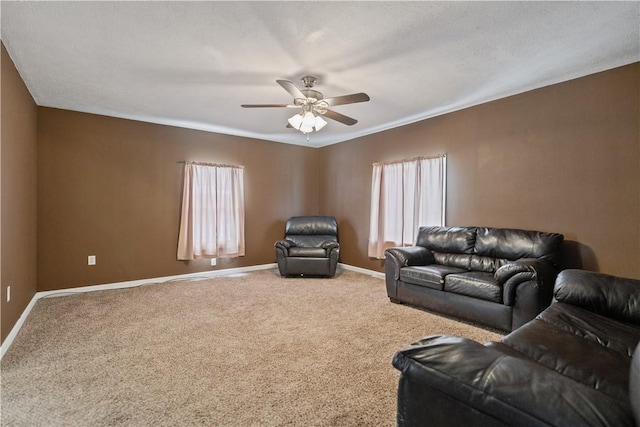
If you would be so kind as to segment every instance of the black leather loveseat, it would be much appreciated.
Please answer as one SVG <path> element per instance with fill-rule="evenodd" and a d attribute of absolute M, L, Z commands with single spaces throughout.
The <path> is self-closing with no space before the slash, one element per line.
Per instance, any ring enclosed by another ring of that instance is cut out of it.
<path fill-rule="evenodd" d="M 420 227 L 415 246 L 386 249 L 385 271 L 387 294 L 392 302 L 410 304 L 506 331 L 511 331 L 532 319 L 550 304 L 554 280 L 557 274 L 563 236 L 559 234 L 525 230 L 478 227 Z"/>
<path fill-rule="evenodd" d="M 398 426 L 640 426 L 640 280 L 626 279 L 580 270 L 565 270 L 557 276 L 554 302 L 534 320 L 496 342 L 483 345 L 463 338 L 448 336 L 434 336 L 428 337 L 398 352 L 392 362 L 401 372 L 398 391 Z"/>

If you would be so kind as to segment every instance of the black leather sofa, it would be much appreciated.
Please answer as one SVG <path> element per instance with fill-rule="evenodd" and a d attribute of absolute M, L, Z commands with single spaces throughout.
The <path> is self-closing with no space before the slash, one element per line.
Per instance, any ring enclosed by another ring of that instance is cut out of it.
<path fill-rule="evenodd" d="M 491 342 L 483 345 L 467 339 L 449 336 L 429 336 L 395 354 L 393 365 L 401 371 L 398 392 L 398 426 L 640 426 L 640 280 L 626 279 L 580 270 L 565 270 L 558 275 L 555 286 L 553 303 L 534 320 L 506 336 L 499 342 Z"/>
<path fill-rule="evenodd" d="M 339 258 L 338 226 L 336 218 L 332 216 L 297 216 L 289 218 L 285 226 L 285 238 L 275 242 L 276 259 L 281 276 L 319 276 L 334 277 Z"/>
<path fill-rule="evenodd" d="M 387 294 L 392 302 L 409 304 L 474 322 L 505 331 L 511 331 L 532 319 L 550 304 L 554 280 L 557 274 L 563 235 L 536 231 L 480 227 L 420 227 L 415 246 L 390 248 L 385 251 L 385 275 Z"/>

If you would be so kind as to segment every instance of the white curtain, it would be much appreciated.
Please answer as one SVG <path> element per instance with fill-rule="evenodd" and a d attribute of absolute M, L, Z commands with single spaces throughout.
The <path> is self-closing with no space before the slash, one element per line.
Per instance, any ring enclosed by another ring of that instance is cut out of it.
<path fill-rule="evenodd" d="M 383 259 L 385 249 L 396 246 L 413 246 L 419 226 L 444 225 L 445 216 L 446 156 L 442 155 L 434 158 L 421 158 L 390 163 L 373 165 L 371 203 L 371 214 L 368 253 L 369 257 Z"/>
<path fill-rule="evenodd" d="M 178 260 L 189 260 L 203 258 L 231 258 L 245 255 L 244 222 L 244 198 L 243 167 L 207 165 L 197 164 L 186 162 L 184 169 L 184 177 L 182 209 L 177 256 Z"/>

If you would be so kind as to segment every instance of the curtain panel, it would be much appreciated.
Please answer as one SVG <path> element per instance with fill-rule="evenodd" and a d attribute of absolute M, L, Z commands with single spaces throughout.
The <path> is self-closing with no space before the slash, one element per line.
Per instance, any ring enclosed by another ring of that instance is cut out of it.
<path fill-rule="evenodd" d="M 385 250 L 391 247 L 413 245 L 420 226 L 444 225 L 445 211 L 446 155 L 432 158 L 421 158 L 382 164 L 373 164 L 370 227 L 368 250 L 368 256 L 372 258 L 383 259 Z"/>
<path fill-rule="evenodd" d="M 204 258 L 231 258 L 245 255 L 244 221 L 245 217 L 244 201 L 243 167 L 206 165 L 186 162 L 184 168 L 184 177 L 181 219 L 177 255 L 178 260 L 190 260 Z"/>

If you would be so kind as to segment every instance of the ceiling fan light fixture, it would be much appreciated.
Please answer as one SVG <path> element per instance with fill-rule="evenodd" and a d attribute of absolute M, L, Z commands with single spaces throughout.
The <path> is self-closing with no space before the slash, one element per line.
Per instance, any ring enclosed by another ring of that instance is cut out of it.
<path fill-rule="evenodd" d="M 313 128 L 314 127 L 316 122 L 316 118 L 312 112 L 309 111 L 303 114 L 302 123 L 301 127 L 309 128 Z"/>
<path fill-rule="evenodd" d="M 319 116 L 314 115 L 312 111 L 302 112 L 303 113 L 296 114 L 288 119 L 288 123 L 295 129 L 300 131 L 305 134 L 320 130 L 328 123 Z"/>
<path fill-rule="evenodd" d="M 291 126 L 296 129 L 299 130 L 303 122 L 303 117 L 299 114 L 295 114 L 295 115 L 289 118 L 288 121 Z"/>
<path fill-rule="evenodd" d="M 318 131 L 322 129 L 327 123 L 326 121 L 319 116 L 316 116 L 315 119 L 315 130 Z"/>

